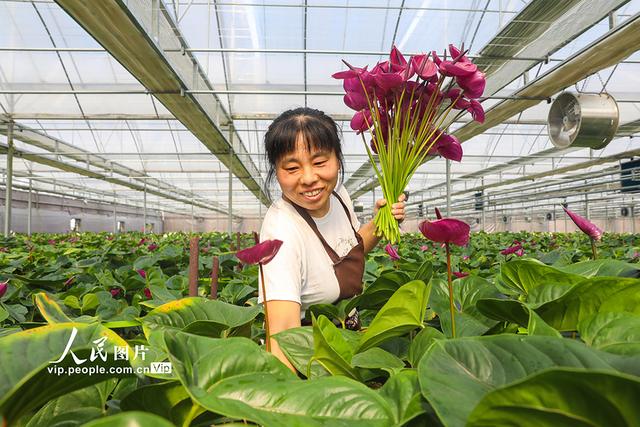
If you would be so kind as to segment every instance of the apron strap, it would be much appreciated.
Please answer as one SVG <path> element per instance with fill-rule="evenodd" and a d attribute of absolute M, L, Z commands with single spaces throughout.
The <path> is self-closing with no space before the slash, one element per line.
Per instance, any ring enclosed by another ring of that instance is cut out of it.
<path fill-rule="evenodd" d="M 326 241 L 320 232 L 315 221 L 311 217 L 307 210 L 299 206 L 287 198 L 283 196 L 297 211 L 312 229 L 321 242 L 325 250 L 334 264 L 338 262 L 340 258 L 335 251 Z M 360 242 L 360 237 L 353 226 L 347 206 L 335 191 L 331 193 L 338 199 L 344 210 L 349 220 L 349 223 L 353 231 L 358 242 Z"/>

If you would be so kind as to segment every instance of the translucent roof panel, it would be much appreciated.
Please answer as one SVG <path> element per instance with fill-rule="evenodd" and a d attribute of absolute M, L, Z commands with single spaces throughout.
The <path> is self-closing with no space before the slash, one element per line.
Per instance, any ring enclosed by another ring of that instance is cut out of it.
<path fill-rule="evenodd" d="M 241 143 L 246 152 L 236 155 L 243 162 L 256 164 L 253 178 L 263 182 L 269 169 L 263 151 L 263 136 L 272 119 L 286 109 L 305 105 L 322 110 L 336 118 L 342 131 L 346 181 L 368 161 L 361 136 L 350 130 L 349 119 L 354 112 L 344 105 L 342 84 L 330 75 L 346 68 L 343 60 L 358 67 L 384 60 L 393 43 L 406 54 L 443 49 L 450 43 L 466 46 L 475 57 L 487 46 L 525 46 L 536 38 L 529 33 L 507 38 L 500 36 L 502 30 L 520 25 L 517 19 L 531 2 L 519 0 L 307 0 L 262 0 L 214 1 L 202 0 L 161 0 L 161 5 L 171 20 L 160 35 L 146 35 L 157 42 L 156 49 L 168 64 L 180 64 L 173 70 L 184 87 L 184 94 L 209 113 L 208 120 L 218 125 L 224 138 L 229 138 L 228 124 L 233 124 L 236 149 Z M 227 207 L 229 182 L 225 153 L 213 153 L 183 124 L 174 117 L 175 105 L 164 106 L 151 92 L 79 24 L 53 1 L 0 1 L 0 119 L 13 118 L 18 125 L 35 130 L 47 143 L 16 137 L 15 148 L 85 171 L 80 174 L 17 158 L 14 166 L 21 186 L 30 172 L 40 185 L 78 186 L 77 194 L 94 194 L 98 199 L 116 191 L 123 200 L 139 206 L 145 195 L 127 185 L 149 184 L 148 202 L 190 214 L 189 200 L 201 203 L 193 209 L 196 214 L 212 213 L 205 206 Z M 451 164 L 452 187 L 458 207 L 468 202 L 463 192 L 489 184 L 496 198 L 520 191 L 537 206 L 553 202 L 541 200 L 539 184 L 566 197 L 560 183 L 572 183 L 576 175 L 607 173 L 615 163 L 599 164 L 553 176 L 553 170 L 634 149 L 633 140 L 620 134 L 606 149 L 595 152 L 585 149 L 555 150 L 545 128 L 550 105 L 543 100 L 464 142 L 464 161 Z M 565 40 L 558 38 L 548 43 L 549 58 L 532 58 L 529 72 L 503 76 L 483 105 L 490 118 L 494 107 L 510 103 L 533 80 L 565 65 L 565 60 L 601 38 L 610 30 L 607 13 L 594 19 L 600 21 Z M 627 125 L 640 121 L 640 96 L 637 81 L 640 52 L 621 63 L 606 68 L 548 96 L 552 100 L 563 90 L 597 93 L 606 91 L 619 101 L 620 121 L 632 135 L 640 126 Z M 424 199 L 444 196 L 446 163 L 438 157 L 421 166 L 407 189 Z M 267 211 L 239 179 L 233 177 L 233 212 L 252 217 Z M 139 12 L 140 28 L 149 28 L 152 14 L 151 2 L 122 2 L 134 15 Z M 617 26 L 630 22 L 640 10 L 640 0 L 630 0 L 615 13 Z M 370 208 L 372 174 L 353 190 L 363 192 L 358 201 Z M 110 175 L 110 168 L 120 184 L 88 177 L 92 171 Z M 454 133 L 466 127 L 467 114 L 449 128 Z M 524 179 L 529 175 L 549 172 L 549 176 L 533 183 Z M 533 20 L 526 24 L 543 27 L 554 23 Z M 545 9 L 559 8 L 562 4 L 547 2 Z M 497 186 L 500 182 L 521 178 L 519 182 Z M 153 191 L 164 191 L 170 198 L 153 195 Z M 6 144 L 5 131 L 0 134 L 0 144 Z M 218 100 L 225 111 L 214 110 Z M 199 71 L 209 81 L 197 80 Z M 57 153 L 54 141 L 64 145 Z"/>

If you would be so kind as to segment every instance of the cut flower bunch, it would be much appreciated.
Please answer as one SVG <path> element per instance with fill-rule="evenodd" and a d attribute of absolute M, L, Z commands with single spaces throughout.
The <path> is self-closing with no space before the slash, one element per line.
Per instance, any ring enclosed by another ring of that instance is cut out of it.
<path fill-rule="evenodd" d="M 462 147 L 456 137 L 445 133 L 443 127 L 454 121 L 448 118 L 452 110 L 457 110 L 458 115 L 468 111 L 474 120 L 484 122 L 484 111 L 478 99 L 482 96 L 485 86 L 485 75 L 465 55 L 464 51 L 449 44 L 449 57 L 440 58 L 436 53 L 414 55 L 407 60 L 395 46 L 391 50 L 389 59 L 378 63 L 371 69 L 354 67 L 344 61 L 349 69 L 333 74 L 334 79 L 342 79 L 345 91 L 344 102 L 350 108 L 356 111 L 351 121 L 351 128 L 361 135 L 368 155 L 379 181 L 385 200 L 395 202 L 405 189 L 414 173 L 429 155 L 437 155 L 459 162 L 462 157 Z M 375 218 L 376 233 L 395 244 L 400 240 L 399 227 L 391 212 L 390 203 L 380 208 Z M 371 136 L 370 144 L 365 140 L 364 133 L 367 129 Z M 374 157 L 376 153 L 379 166 Z"/>

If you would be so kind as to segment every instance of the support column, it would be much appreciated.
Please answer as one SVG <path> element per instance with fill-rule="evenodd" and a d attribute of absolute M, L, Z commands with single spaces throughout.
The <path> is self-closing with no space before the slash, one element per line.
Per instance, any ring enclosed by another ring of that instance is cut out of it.
<path fill-rule="evenodd" d="M 195 225 L 194 212 L 194 201 L 192 197 L 191 210 L 191 231 L 193 234 Z"/>
<path fill-rule="evenodd" d="M 450 217 L 452 215 L 451 208 L 451 161 L 448 159 L 446 159 L 446 205 L 447 217 Z"/>
<path fill-rule="evenodd" d="M 14 122 L 10 121 L 7 126 L 7 138 L 8 146 L 6 162 L 6 181 L 5 204 L 4 236 L 8 237 L 10 233 L 11 229 L 12 198 L 12 189 L 13 167 L 13 161 L 14 147 L 13 138 Z"/>
<path fill-rule="evenodd" d="M 483 188 L 482 193 L 481 199 L 482 207 L 481 216 L 482 226 L 482 230 L 486 232 L 486 223 L 485 210 L 488 206 L 487 202 L 486 204 L 485 202 L 486 198 L 486 194 L 484 188 L 484 177 L 482 177 L 481 180 L 481 184 Z"/>
<path fill-rule="evenodd" d="M 27 235 L 31 236 L 32 222 L 32 180 L 33 179 L 29 178 L 29 186 L 28 201 L 28 205 L 27 226 Z"/>
<path fill-rule="evenodd" d="M 232 177 L 233 147 L 233 128 L 234 127 L 230 126 L 229 131 L 229 140 L 230 144 L 229 153 L 229 164 L 228 171 L 229 169 L 228 182 L 228 232 L 230 236 L 233 231 L 233 218 L 232 211 L 233 207 L 232 186 Z"/>
<path fill-rule="evenodd" d="M 114 191 L 113 202 L 113 220 L 114 232 L 113 230 L 114 235 L 118 233 L 118 229 L 117 224 L 118 224 L 117 217 L 117 209 L 116 196 Z"/>
<path fill-rule="evenodd" d="M 584 199 L 585 198 L 585 214 L 586 219 L 590 219 L 590 213 L 589 204 L 588 195 L 585 191 Z"/>
<path fill-rule="evenodd" d="M 146 180 L 144 185 L 143 212 L 143 233 L 147 233 L 147 226 L 146 228 L 147 220 L 147 189 Z"/>

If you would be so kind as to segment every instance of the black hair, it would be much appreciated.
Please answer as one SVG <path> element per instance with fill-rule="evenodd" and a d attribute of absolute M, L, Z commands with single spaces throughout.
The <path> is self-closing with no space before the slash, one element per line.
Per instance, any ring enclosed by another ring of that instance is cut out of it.
<path fill-rule="evenodd" d="M 269 189 L 275 175 L 276 162 L 284 156 L 295 151 L 298 135 L 302 134 L 304 140 L 309 151 L 313 148 L 318 150 L 334 152 L 339 162 L 341 182 L 344 180 L 344 160 L 342 152 L 338 126 L 332 118 L 319 110 L 306 107 L 300 107 L 295 109 L 288 110 L 279 115 L 270 125 L 264 137 L 265 151 L 269 167 L 269 171 L 266 179 L 265 188 L 266 193 L 271 197 Z"/>

